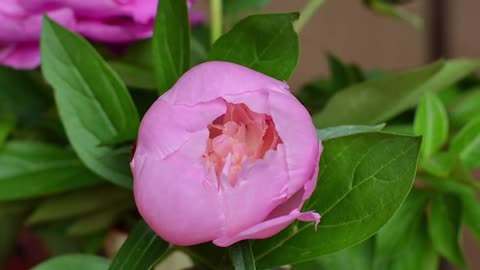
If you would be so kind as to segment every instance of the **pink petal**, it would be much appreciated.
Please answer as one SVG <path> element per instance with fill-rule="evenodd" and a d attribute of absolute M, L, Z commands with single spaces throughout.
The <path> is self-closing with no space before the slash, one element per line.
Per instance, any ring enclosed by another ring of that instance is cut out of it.
<path fill-rule="evenodd" d="M 90 20 L 82 20 L 77 23 L 76 32 L 90 39 L 103 42 L 117 43 L 130 42 L 128 41 L 143 39 L 151 36 L 153 32 L 153 27 L 154 21 L 152 20 L 145 24 L 141 24 L 125 19 L 118 19 L 114 21 Z"/>
<path fill-rule="evenodd" d="M 137 149 L 131 165 L 134 176 L 134 189 L 135 199 L 139 212 L 152 229 L 165 240 L 175 245 L 192 245 L 210 241 L 222 233 L 222 208 L 220 204 L 217 189 L 208 178 L 214 177 L 205 170 L 202 154 L 205 149 L 209 131 L 205 129 L 193 133 L 183 146 L 166 159 L 160 159 L 154 154 L 145 149 Z"/>
<path fill-rule="evenodd" d="M 314 212 L 307 212 L 301 213 L 297 210 L 293 210 L 290 214 L 265 221 L 247 229 L 235 235 L 230 237 L 226 237 L 218 238 L 213 241 L 214 244 L 221 247 L 226 247 L 231 245 L 239 241 L 247 239 L 264 239 L 272 236 L 284 229 L 294 221 L 297 219 L 303 221 L 314 221 L 317 225 L 320 220 L 320 215 Z"/>
<path fill-rule="evenodd" d="M 283 82 L 279 81 L 260 73 L 239 65 L 231 63 L 218 61 L 212 61 L 195 66 L 180 78 L 170 91 L 164 94 L 164 99 L 171 104 L 193 105 L 226 96 L 231 96 L 251 92 L 257 92 L 261 90 L 269 92 L 289 93 L 287 85 Z"/>
<path fill-rule="evenodd" d="M 215 119 L 219 116 L 225 113 L 226 107 L 224 101 L 218 100 L 200 104 L 194 107 L 171 105 L 164 101 L 163 97 L 160 97 L 151 107 L 145 115 L 140 126 L 138 138 L 137 151 L 143 151 L 151 153 L 159 159 L 163 159 L 170 154 L 178 150 L 180 146 L 186 142 L 194 132 L 204 129 Z"/>
<path fill-rule="evenodd" d="M 16 69 L 31 69 L 35 68 L 40 65 L 40 60 L 39 45 L 35 43 L 30 43 L 26 44 L 11 45 L 6 47 L 0 50 L 0 64 L 3 65 L 9 66 Z"/>
<path fill-rule="evenodd" d="M 241 171 L 238 177 L 237 184 L 233 187 L 225 186 L 222 192 L 223 207 L 225 215 L 224 222 L 225 229 L 224 231 L 225 235 L 231 235 L 250 227 L 264 220 L 268 216 L 271 211 L 286 199 L 286 188 L 288 181 L 285 160 L 285 153 L 283 148 L 279 146 L 278 151 L 269 151 L 266 155 L 264 159 L 258 160 L 255 163 L 246 165 Z"/>
<path fill-rule="evenodd" d="M 315 169 L 319 155 L 319 141 L 309 113 L 294 96 L 275 92 L 269 92 L 269 100 L 271 115 L 275 124 L 280 137 L 285 145 L 288 168 L 290 180 L 289 183 L 289 195 L 292 195 L 302 188 L 306 179 L 311 179 Z"/>

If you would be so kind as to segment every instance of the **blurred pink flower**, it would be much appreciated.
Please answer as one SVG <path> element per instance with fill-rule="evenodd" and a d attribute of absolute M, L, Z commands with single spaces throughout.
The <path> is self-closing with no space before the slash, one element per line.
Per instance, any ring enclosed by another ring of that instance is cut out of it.
<path fill-rule="evenodd" d="M 37 67 L 40 63 L 39 46 L 42 18 L 42 14 L 46 13 L 57 22 L 91 40 L 108 43 L 125 43 L 150 37 L 153 31 L 154 19 L 156 12 L 157 0 L 40 0 L 2 0 L 0 7 L 0 64 L 19 69 L 31 69 Z M 192 24 L 197 24 L 203 19 L 201 14 L 192 12 L 191 17 Z M 188 0 L 189 7 L 192 4 L 193 0 Z"/>
<path fill-rule="evenodd" d="M 258 239 L 270 237 L 282 230 L 295 220 L 319 222 L 320 216 L 314 212 L 300 212 L 302 206 L 312 193 L 316 185 L 319 159 L 322 148 L 308 112 L 289 91 L 285 83 L 239 65 L 225 62 L 207 62 L 191 69 L 166 93 L 157 100 L 148 111 L 142 121 L 136 148 L 131 166 L 134 177 L 134 193 L 137 207 L 142 216 L 155 232 L 167 241 L 177 245 L 191 245 L 210 241 L 219 246 L 227 246 L 244 239 Z"/>

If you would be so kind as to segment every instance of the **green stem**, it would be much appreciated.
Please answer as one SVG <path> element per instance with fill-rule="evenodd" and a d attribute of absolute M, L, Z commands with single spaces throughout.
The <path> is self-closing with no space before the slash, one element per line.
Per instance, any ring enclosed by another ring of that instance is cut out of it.
<path fill-rule="evenodd" d="M 294 24 L 295 29 L 299 34 L 305 25 L 311 18 L 317 9 L 321 7 L 325 2 L 325 0 L 311 0 L 303 10 L 300 14 L 300 17 L 298 21 L 296 21 L 295 26 Z"/>
<path fill-rule="evenodd" d="M 211 32 L 211 41 L 212 45 L 221 35 L 222 33 L 223 24 L 222 20 L 223 16 L 223 8 L 222 1 L 224 0 L 210 0 L 210 4 Z"/>

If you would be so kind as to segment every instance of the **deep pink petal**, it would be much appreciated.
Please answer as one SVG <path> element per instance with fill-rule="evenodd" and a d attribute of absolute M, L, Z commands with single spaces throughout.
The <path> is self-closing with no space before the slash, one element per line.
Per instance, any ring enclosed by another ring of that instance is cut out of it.
<path fill-rule="evenodd" d="M 136 204 L 140 213 L 150 227 L 161 237 L 172 244 L 181 245 L 192 245 L 210 241 L 222 233 L 223 216 L 216 186 L 211 185 L 212 181 L 207 179 L 211 177 L 205 169 L 202 154 L 206 146 L 206 141 L 208 137 L 208 129 L 194 132 L 183 146 L 166 159 L 161 159 L 147 149 L 137 149 L 131 164 L 134 180 L 134 191 Z"/>
<path fill-rule="evenodd" d="M 297 210 L 293 210 L 290 214 L 265 221 L 243 231 L 233 236 L 229 237 L 224 237 L 216 239 L 212 242 L 216 245 L 222 247 L 226 247 L 231 245 L 239 241 L 247 239 L 264 239 L 272 236 L 284 229 L 294 221 L 297 219 L 303 221 L 314 221 L 317 225 L 320 220 L 320 215 L 314 212 L 307 212 L 301 213 Z"/>
<path fill-rule="evenodd" d="M 113 22 L 112 21 L 92 20 L 79 20 L 76 27 L 76 32 L 92 40 L 111 43 L 118 43 L 129 42 L 135 40 L 143 39 L 151 36 L 153 32 L 153 27 L 154 21 L 152 20 L 144 24 L 137 23 L 129 20 L 119 19 Z"/>
<path fill-rule="evenodd" d="M 251 92 L 257 92 L 261 90 L 272 92 L 287 93 L 291 95 L 288 91 L 288 86 L 283 82 L 279 81 L 260 73 L 237 64 L 218 61 L 211 61 L 194 67 L 182 76 L 172 88 L 163 96 L 166 101 L 172 104 L 181 104 L 191 106 L 196 104 L 213 100 L 225 96 L 231 96 Z"/>
<path fill-rule="evenodd" d="M 26 43 L 28 44 L 11 45 L 4 48 L 0 50 L 0 64 L 3 65 L 9 66 L 16 69 L 33 69 L 40 65 L 40 60 L 39 45 L 34 43 Z"/>

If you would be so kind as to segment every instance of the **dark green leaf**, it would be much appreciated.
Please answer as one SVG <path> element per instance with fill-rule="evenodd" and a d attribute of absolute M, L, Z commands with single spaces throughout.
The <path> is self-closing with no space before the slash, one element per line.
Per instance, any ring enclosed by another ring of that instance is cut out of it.
<path fill-rule="evenodd" d="M 158 91 L 161 94 L 171 88 L 174 84 L 190 67 L 191 60 L 190 49 L 190 25 L 186 1 L 170 0 L 163 0 L 158 2 L 158 6 L 153 39 L 153 56 L 155 75 Z"/>
<path fill-rule="evenodd" d="M 28 222 L 30 225 L 34 224 L 59 220 L 63 220 L 83 215 L 114 206 L 126 201 L 132 201 L 133 199 L 131 194 L 132 193 L 124 189 L 107 186 L 97 186 L 91 189 L 85 189 L 63 194 L 49 198 L 41 202 L 29 218 Z"/>
<path fill-rule="evenodd" d="M 339 137 L 348 136 L 350 135 L 362 133 L 377 132 L 381 130 L 385 127 L 385 124 L 379 124 L 381 125 L 372 126 L 360 125 L 340 126 L 322 129 L 317 130 L 317 134 L 320 140 L 322 140 L 322 141 Z"/>
<path fill-rule="evenodd" d="M 384 132 L 392 133 L 400 135 L 413 136 L 415 135 L 411 124 L 399 124 L 395 125 L 388 125 L 384 128 L 383 129 Z"/>
<path fill-rule="evenodd" d="M 224 12 L 227 14 L 235 14 L 239 12 L 251 10 L 258 10 L 263 8 L 269 4 L 272 0 L 227 0 L 225 1 L 224 2 Z"/>
<path fill-rule="evenodd" d="M 433 94 L 427 92 L 420 102 L 415 115 L 414 126 L 415 134 L 423 136 L 422 143 L 421 152 L 426 159 L 438 151 L 447 141 L 449 128 L 446 110 L 439 98 Z"/>
<path fill-rule="evenodd" d="M 452 140 L 450 150 L 453 153 L 458 155 L 460 159 L 468 170 L 471 170 L 480 167 L 480 117 L 477 117 L 467 124 Z"/>
<path fill-rule="evenodd" d="M 356 83 L 360 82 L 364 80 L 362 72 L 354 65 L 348 65 L 341 62 L 341 60 L 336 57 L 332 54 L 328 53 L 327 58 L 329 64 L 330 72 L 332 79 L 332 86 L 336 92 L 337 91 Z"/>
<path fill-rule="evenodd" d="M 428 194 L 417 190 L 412 190 L 404 204 L 394 216 L 379 232 L 377 236 L 377 240 L 375 264 L 375 269 L 381 270 L 385 269 L 394 270 L 414 269 L 431 270 L 438 270 L 438 257 L 434 251 L 430 240 L 428 236 L 425 208 L 428 202 Z"/>
<path fill-rule="evenodd" d="M 469 192 L 464 193 L 461 197 L 462 202 L 463 206 L 464 220 L 466 224 L 468 224 L 478 241 L 480 241 L 480 201 L 478 200 L 474 191 L 470 190 Z"/>
<path fill-rule="evenodd" d="M 15 126 L 16 121 L 14 117 L 13 116 L 7 117 L 9 116 L 0 116 L 0 147 L 4 143 L 9 135 L 13 130 Z"/>
<path fill-rule="evenodd" d="M 461 247 L 459 239 L 462 220 L 462 205 L 460 200 L 454 195 L 443 194 L 439 193 L 434 196 L 432 201 L 430 213 L 430 219 L 428 225 L 429 233 L 436 251 L 447 258 L 451 263 L 464 268 L 466 267 L 466 262 Z"/>
<path fill-rule="evenodd" d="M 28 198 L 48 195 L 94 185 L 102 181 L 99 177 L 92 173 L 78 160 L 73 152 L 51 145 L 29 142 L 9 142 L 0 149 L 0 200 L 8 200 Z"/>
<path fill-rule="evenodd" d="M 210 48 L 210 32 L 207 26 L 203 25 L 199 25 L 191 28 L 191 45 L 192 61 L 192 65 L 196 65 L 203 62 L 207 60 L 208 56 L 208 51 Z"/>
<path fill-rule="evenodd" d="M 107 270 L 109 265 L 109 261 L 105 258 L 90 255 L 76 254 L 68 255 L 56 257 L 38 265 L 31 270 L 58 270 L 62 269 L 75 270 Z"/>
<path fill-rule="evenodd" d="M 229 248 L 230 257 L 231 257 L 235 270 L 254 270 L 256 269 L 255 265 L 255 261 L 253 255 L 251 246 L 249 241 L 245 240 L 235 244 Z"/>
<path fill-rule="evenodd" d="M 439 62 L 432 65 L 415 70 L 387 76 L 378 79 L 366 81 L 349 87 L 332 97 L 321 113 L 314 115 L 314 122 L 318 128 L 323 128 L 337 125 L 362 124 L 370 125 L 384 122 L 399 114 L 415 106 L 423 95 L 427 92 L 433 92 L 441 90 L 457 81 L 470 73 L 478 67 L 476 62 L 461 60 L 454 60 L 446 62 Z"/>
<path fill-rule="evenodd" d="M 256 242 L 253 248 L 257 261 L 257 266 L 261 269 L 308 260 L 352 246 L 368 238 L 380 229 L 391 217 L 400 206 L 410 190 L 414 179 L 420 142 L 419 138 L 380 133 L 365 133 L 329 140 L 325 142 L 320 164 L 320 173 L 317 186 L 309 201 L 306 203 L 305 210 L 315 210 L 323 216 L 316 232 L 312 223 L 299 223 L 291 226 L 279 234 L 269 239 Z"/>
<path fill-rule="evenodd" d="M 236 63 L 255 70 L 280 80 L 288 80 L 293 72 L 298 62 L 299 52 L 298 36 L 291 23 L 300 17 L 298 13 L 290 13 L 288 14 L 275 14 L 255 15 L 247 17 L 234 26 L 231 31 L 225 34 L 215 42 L 210 51 L 208 59 L 212 61 L 216 60 Z"/>
<path fill-rule="evenodd" d="M 154 266 L 158 259 L 164 255 L 170 245 L 158 237 L 149 227 L 144 221 L 140 221 L 135 227 L 113 260 L 109 270 L 119 270 L 142 269 L 149 270 Z"/>
<path fill-rule="evenodd" d="M 127 187 L 131 186 L 131 175 L 128 167 L 129 153 L 116 151 L 111 147 L 101 145 L 110 141 L 130 140 L 135 139 L 139 122 L 139 116 L 132 100 L 127 90 L 118 77 L 95 50 L 92 46 L 79 36 L 70 32 L 47 18 L 43 22 L 42 40 L 42 66 L 45 77 L 53 87 L 58 110 L 69 139 L 74 149 L 86 166 L 111 182 Z"/>
<path fill-rule="evenodd" d="M 292 269 L 296 270 L 368 270 L 372 270 L 373 266 L 374 246 L 374 242 L 372 238 L 360 244 L 335 253 L 330 255 L 323 256 L 317 259 L 310 261 L 294 265 Z"/>

